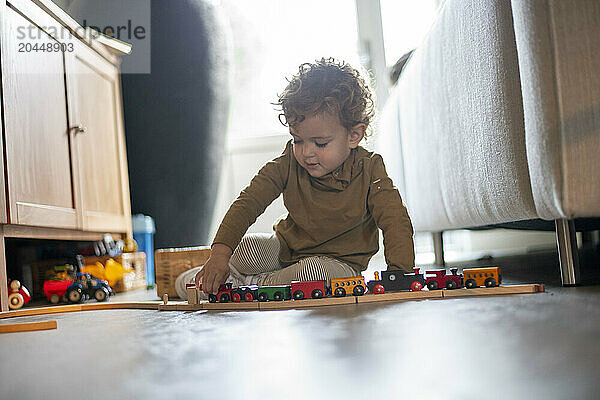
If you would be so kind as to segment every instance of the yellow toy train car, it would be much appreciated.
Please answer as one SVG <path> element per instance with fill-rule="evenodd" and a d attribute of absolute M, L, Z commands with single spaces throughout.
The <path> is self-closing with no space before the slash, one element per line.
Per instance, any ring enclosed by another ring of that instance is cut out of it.
<path fill-rule="evenodd" d="M 360 296 L 364 294 L 366 290 L 366 286 L 365 281 L 363 276 L 353 276 L 355 277 L 339 278 L 335 278 L 331 279 L 331 289 L 333 296 L 338 297 L 343 297 L 348 294 L 352 294 L 356 296 Z"/>
<path fill-rule="evenodd" d="M 501 272 L 499 267 L 489 267 L 485 268 L 478 268 L 464 269 L 463 272 L 464 286 L 467 288 L 474 288 L 482 286 L 490 287 L 494 287 L 500 285 L 502 280 Z"/>

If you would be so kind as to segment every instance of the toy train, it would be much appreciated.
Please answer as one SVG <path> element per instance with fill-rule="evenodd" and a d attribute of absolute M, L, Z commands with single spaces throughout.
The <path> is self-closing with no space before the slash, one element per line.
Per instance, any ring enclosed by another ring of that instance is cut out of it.
<path fill-rule="evenodd" d="M 331 279 L 329 286 L 325 280 L 293 281 L 290 285 L 270 286 L 260 286 L 252 285 L 233 288 L 231 283 L 221 285 L 216 294 L 209 294 L 208 299 L 210 303 L 223 302 L 251 302 L 257 300 L 261 302 L 267 301 L 302 300 L 308 298 L 319 299 L 327 296 L 342 297 L 348 295 L 361 296 L 366 293 L 379 294 L 396 291 L 419 291 L 426 287 L 430 290 L 446 289 L 451 290 L 464 287 L 469 289 L 482 286 L 489 287 L 499 286 L 502 280 L 500 267 L 492 267 L 464 269 L 462 274 L 458 274 L 458 268 L 452 268 L 449 275 L 444 269 L 438 270 L 431 270 L 420 274 L 420 268 L 415 267 L 412 274 L 397 270 L 382 271 L 380 280 L 380 272 L 375 272 L 375 279 L 366 283 L 364 277 L 358 276 Z M 194 287 L 191 283 L 188 287 Z"/>

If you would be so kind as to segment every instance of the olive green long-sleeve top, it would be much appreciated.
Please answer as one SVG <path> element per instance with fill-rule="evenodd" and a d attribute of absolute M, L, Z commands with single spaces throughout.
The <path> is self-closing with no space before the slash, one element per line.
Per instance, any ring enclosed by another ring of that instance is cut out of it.
<path fill-rule="evenodd" d="M 235 249 L 250 226 L 281 193 L 289 215 L 275 226 L 275 232 L 281 244 L 280 261 L 286 265 L 310 256 L 328 256 L 341 260 L 360 272 L 366 270 L 369 260 L 379 249 L 378 228 L 382 230 L 384 241 L 384 253 L 388 269 L 400 269 L 411 273 L 414 263 L 413 227 L 399 193 L 386 173 L 382 157 L 359 146 L 351 151 L 349 157 L 335 170 L 319 178 L 314 178 L 298 164 L 293 153 L 292 141 L 289 141 L 281 155 L 264 165 L 229 208 L 218 230 L 213 243 L 220 243 Z"/>

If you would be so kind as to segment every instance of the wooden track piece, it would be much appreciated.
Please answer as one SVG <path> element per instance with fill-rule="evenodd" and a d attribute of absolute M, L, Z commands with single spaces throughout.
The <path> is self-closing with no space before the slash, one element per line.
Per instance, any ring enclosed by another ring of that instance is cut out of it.
<path fill-rule="evenodd" d="M 203 309 L 203 304 L 189 304 L 186 302 L 174 302 L 170 301 L 168 305 L 160 304 L 158 306 L 158 310 L 161 311 L 197 311 Z"/>
<path fill-rule="evenodd" d="M 81 305 L 81 311 L 96 310 L 119 309 L 144 309 L 157 310 L 160 303 L 159 300 L 155 302 L 114 302 L 92 303 L 86 303 Z"/>
<path fill-rule="evenodd" d="M 57 321 L 53 320 L 48 321 L 33 322 L 10 324 L 0 324 L 0 333 L 11 333 L 18 332 L 35 331 L 46 330 L 57 329 Z"/>
<path fill-rule="evenodd" d="M 204 309 L 202 304 L 177 304 L 176 307 L 177 311 L 196 311 Z"/>
<path fill-rule="evenodd" d="M 514 285 L 485 288 L 481 287 L 481 288 L 468 289 L 464 288 L 451 290 L 441 290 L 444 298 L 457 297 L 483 296 L 490 295 L 524 294 L 542 292 L 546 291 L 544 285 L 532 284 L 527 284 L 523 285 Z"/>
<path fill-rule="evenodd" d="M 164 304 L 162 303 L 158 304 L 157 309 L 160 311 L 176 311 L 178 310 L 178 306 L 188 305 L 187 302 L 183 301 L 169 301 L 169 303 L 168 304 Z"/>
<path fill-rule="evenodd" d="M 258 300 L 253 302 L 243 302 L 237 303 L 233 302 L 223 303 L 213 303 L 205 302 L 201 303 L 202 305 L 202 309 L 209 310 L 259 310 L 259 304 Z"/>
<path fill-rule="evenodd" d="M 74 305 L 67 305 L 57 306 L 43 307 L 27 309 L 23 309 L 5 312 L 0 313 L 0 319 L 6 318 L 23 316 L 42 315 L 67 312 L 81 311 L 81 304 L 76 304 Z"/>
<path fill-rule="evenodd" d="M 442 294 L 443 290 L 436 290 L 432 291 L 416 291 L 412 292 L 408 291 L 402 292 L 393 292 L 382 294 L 371 294 L 357 297 L 358 303 L 365 303 L 387 301 L 406 301 L 426 299 L 441 299 L 443 295 Z"/>
<path fill-rule="evenodd" d="M 310 307 L 315 307 L 332 305 L 355 304 L 356 302 L 356 297 L 352 295 L 342 297 L 329 297 L 321 299 L 310 299 L 286 301 L 277 301 L 259 302 L 259 310 L 271 310 L 290 309 Z"/>
<path fill-rule="evenodd" d="M 5 312 L 0 312 L 0 319 L 15 317 L 52 314 L 57 313 L 62 313 L 93 310 L 112 309 L 140 309 L 157 310 L 160 303 L 159 301 L 147 301 L 145 302 L 121 302 L 89 303 L 70 305 L 65 305 L 24 309 Z"/>

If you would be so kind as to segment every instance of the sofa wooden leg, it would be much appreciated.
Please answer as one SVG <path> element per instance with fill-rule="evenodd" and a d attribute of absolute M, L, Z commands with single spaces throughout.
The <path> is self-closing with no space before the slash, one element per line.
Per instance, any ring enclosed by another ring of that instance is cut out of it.
<path fill-rule="evenodd" d="M 434 264 L 441 267 L 445 266 L 444 254 L 443 245 L 443 232 L 433 232 L 432 234 L 434 250 L 434 255 L 435 257 Z"/>
<path fill-rule="evenodd" d="M 580 275 L 578 253 L 576 234 L 573 220 L 565 219 L 559 219 L 555 221 L 557 241 L 562 281 L 563 286 L 574 286 L 580 284 Z"/>

